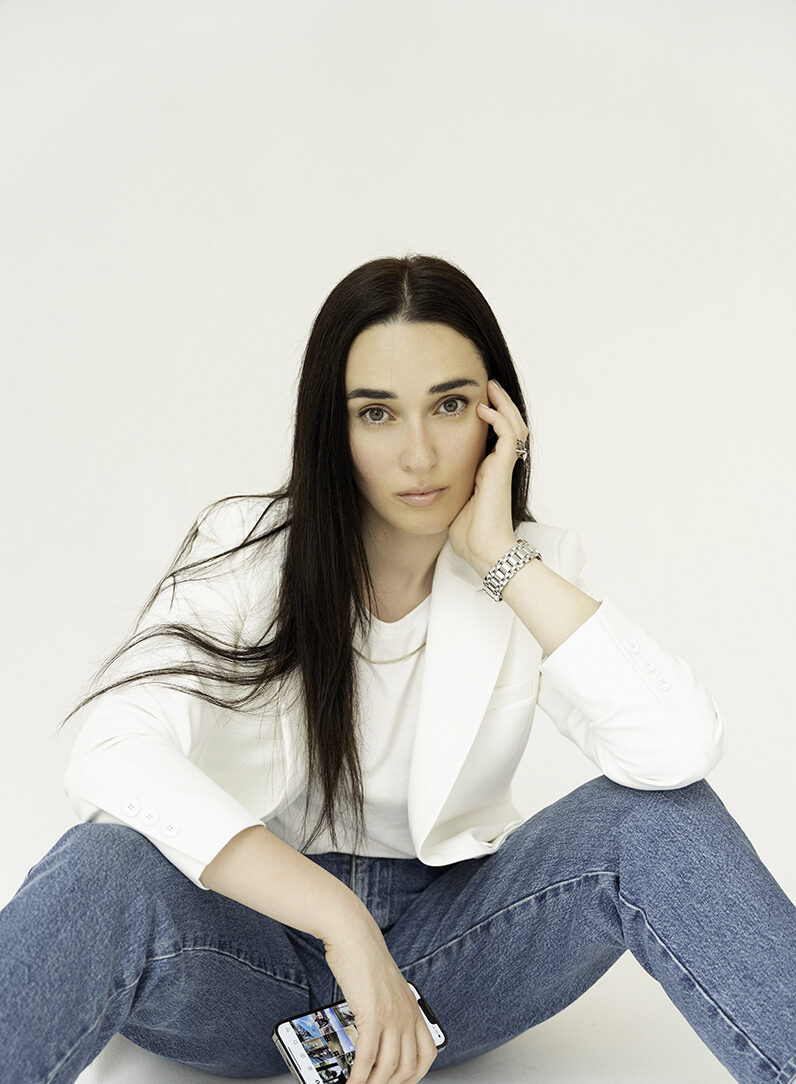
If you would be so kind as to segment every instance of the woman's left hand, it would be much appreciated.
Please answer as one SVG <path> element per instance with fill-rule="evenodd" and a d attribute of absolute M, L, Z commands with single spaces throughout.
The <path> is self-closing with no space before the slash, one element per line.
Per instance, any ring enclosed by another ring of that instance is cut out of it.
<path fill-rule="evenodd" d="M 483 576 L 500 556 L 515 544 L 512 516 L 512 495 L 511 486 L 514 467 L 517 462 L 517 439 L 525 443 L 529 432 L 520 412 L 506 391 L 491 379 L 487 384 L 487 394 L 494 407 L 479 403 L 476 409 L 481 418 L 491 424 L 498 437 L 495 447 L 481 462 L 475 474 L 473 494 L 449 526 L 448 535 L 455 552 Z"/>

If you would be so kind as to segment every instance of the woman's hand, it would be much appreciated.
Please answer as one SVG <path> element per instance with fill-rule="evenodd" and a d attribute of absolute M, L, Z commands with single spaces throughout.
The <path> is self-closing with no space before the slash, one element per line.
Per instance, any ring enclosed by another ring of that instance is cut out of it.
<path fill-rule="evenodd" d="M 526 442 L 529 432 L 520 412 L 506 391 L 491 379 L 487 384 L 487 394 L 495 407 L 479 403 L 476 408 L 480 417 L 493 426 L 498 438 L 495 448 L 481 462 L 475 475 L 473 495 L 462 508 L 448 528 L 448 536 L 455 552 L 483 576 L 497 559 L 515 544 L 512 516 L 512 499 L 511 486 L 514 467 L 517 461 L 516 440 Z"/>
<path fill-rule="evenodd" d="M 375 920 L 367 912 L 364 919 L 347 928 L 345 935 L 335 940 L 324 940 L 326 960 L 354 1016 L 357 1035 L 354 1062 L 348 1084 L 417 1084 L 426 1074 L 437 1055 L 436 1046 L 415 997 L 393 959 Z"/>

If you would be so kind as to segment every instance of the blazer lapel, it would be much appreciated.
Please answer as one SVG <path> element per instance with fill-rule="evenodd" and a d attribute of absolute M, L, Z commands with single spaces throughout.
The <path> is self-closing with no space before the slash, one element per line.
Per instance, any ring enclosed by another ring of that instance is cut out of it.
<path fill-rule="evenodd" d="M 410 769 L 408 792 L 408 816 L 410 832 L 418 850 L 434 826 L 471 746 L 493 690 L 505 656 L 514 616 L 510 606 L 497 604 L 481 591 L 481 579 L 467 563 L 458 557 L 448 538 L 437 559 L 433 581 L 426 650 L 414 747 Z"/>

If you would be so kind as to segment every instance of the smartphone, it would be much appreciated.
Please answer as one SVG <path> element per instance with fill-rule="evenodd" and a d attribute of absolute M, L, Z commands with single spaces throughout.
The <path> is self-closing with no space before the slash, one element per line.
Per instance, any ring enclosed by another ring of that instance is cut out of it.
<path fill-rule="evenodd" d="M 308 1011 L 310 1012 L 278 1022 L 273 1031 L 273 1040 L 292 1074 L 300 1084 L 327 1084 L 348 1079 L 353 1065 L 357 1034 L 354 1018 L 346 1000 Z M 416 999 L 438 1050 L 447 1045 L 447 1037 L 434 1014 L 414 984 L 407 982 Z"/>

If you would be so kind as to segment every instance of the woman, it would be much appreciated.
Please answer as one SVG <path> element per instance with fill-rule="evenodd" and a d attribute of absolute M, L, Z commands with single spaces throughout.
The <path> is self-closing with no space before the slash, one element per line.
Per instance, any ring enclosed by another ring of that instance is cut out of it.
<path fill-rule="evenodd" d="M 723 754 L 724 723 L 716 703 L 685 661 L 667 651 L 610 601 L 591 598 L 580 575 L 585 559 L 577 533 L 538 523 L 526 508 L 530 472 L 527 413 L 511 356 L 489 305 L 469 278 L 445 260 L 417 256 L 368 262 L 335 286 L 313 324 L 299 381 L 291 479 L 280 492 L 220 501 L 202 513 L 124 643 L 97 675 L 97 688 L 74 709 L 83 715 L 65 780 L 79 820 L 32 870 L 0 917 L 0 1013 L 6 1081 L 72 1082 L 117 1031 L 155 1053 L 220 1075 L 263 1076 L 285 1072 L 270 1037 L 274 1023 L 345 996 L 359 1031 L 351 1084 L 403 1084 L 496 1047 L 564 1008 L 593 984 L 629 947 L 738 1082 L 783 1082 L 796 1077 L 796 910 L 704 777 Z M 509 784 L 526 745 L 536 702 L 603 773 L 525 821 L 511 802 Z M 449 1036 L 437 1055 L 406 980 L 420 988 Z"/>

